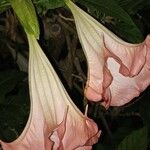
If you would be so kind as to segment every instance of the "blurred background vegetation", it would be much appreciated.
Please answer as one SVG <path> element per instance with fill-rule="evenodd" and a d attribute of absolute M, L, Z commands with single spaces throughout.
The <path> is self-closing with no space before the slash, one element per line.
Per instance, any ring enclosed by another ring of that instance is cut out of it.
<path fill-rule="evenodd" d="M 0 138 L 4 141 L 10 142 L 16 139 L 21 133 L 26 124 L 29 115 L 30 107 L 30 102 L 28 86 L 28 45 L 24 31 L 12 9 L 8 0 L 0 0 Z M 39 42 L 44 51 L 51 62 L 73 100 L 82 112 L 86 100 L 83 96 L 83 91 L 86 80 L 87 67 L 85 58 L 79 42 L 73 18 L 69 10 L 64 4 L 64 0 L 33 0 L 33 3 L 36 9 L 40 26 L 40 37 Z M 103 131 L 98 144 L 94 145 L 93 150 L 145 150 L 150 149 L 150 99 L 150 88 L 148 87 L 140 96 L 136 98 L 130 103 L 121 107 L 114 107 L 110 108 L 106 111 L 100 104 L 89 103 L 89 116 L 96 121 L 99 127 Z M 143 41 L 146 35 L 150 33 L 150 1 L 146 0 L 136 0 L 138 1 L 130 0 L 76 0 L 75 2 L 82 8 L 120 37 L 129 42 L 136 43 Z"/>

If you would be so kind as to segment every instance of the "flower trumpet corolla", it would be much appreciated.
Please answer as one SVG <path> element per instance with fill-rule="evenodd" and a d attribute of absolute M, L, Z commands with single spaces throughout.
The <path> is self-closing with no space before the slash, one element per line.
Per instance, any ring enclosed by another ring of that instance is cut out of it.
<path fill-rule="evenodd" d="M 150 61 L 147 59 L 150 59 L 149 53 L 150 49 L 150 35 L 148 35 L 144 42 L 139 44 L 131 44 L 123 41 L 97 21 L 69 0 L 66 0 L 66 5 L 69 7 L 73 14 L 79 38 L 87 60 L 88 66 L 88 73 L 87 82 L 85 90 L 85 95 L 89 100 L 96 101 L 104 100 L 104 105 L 107 109 L 111 105 L 119 106 L 124 104 L 128 102 L 135 97 L 139 95 L 139 93 L 145 89 L 150 83 Z M 107 60 L 111 58 L 111 62 Z M 110 63 L 113 61 L 113 64 Z"/>
<path fill-rule="evenodd" d="M 41 49 L 33 35 L 28 35 L 29 47 L 30 51 L 29 62 L 29 87 L 30 91 L 31 107 L 29 119 L 25 128 L 23 132 L 19 138 L 11 143 L 7 143 L 1 142 L 4 150 L 52 150 L 50 149 L 59 150 L 71 150 L 75 149 L 82 150 L 88 150 L 92 148 L 92 144 L 96 143 L 100 134 L 98 130 L 97 125 L 90 119 L 83 115 L 80 111 L 71 100 L 55 72 L 47 58 Z"/>

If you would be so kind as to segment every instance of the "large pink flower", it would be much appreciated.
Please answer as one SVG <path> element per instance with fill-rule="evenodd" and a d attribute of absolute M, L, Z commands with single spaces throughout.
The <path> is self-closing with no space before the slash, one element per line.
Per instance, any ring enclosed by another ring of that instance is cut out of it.
<path fill-rule="evenodd" d="M 20 137 L 13 142 L 9 143 L 1 142 L 4 150 L 52 150 L 50 149 L 57 150 L 71 150 L 75 149 L 80 150 L 90 150 L 93 144 L 97 142 L 99 135 L 100 137 L 100 132 L 99 132 L 96 124 L 90 119 L 85 115 L 84 116 L 71 100 L 61 82 L 58 77 L 47 58 L 41 49 L 33 35 L 28 35 L 29 46 L 30 50 L 29 67 L 29 87 L 30 91 L 31 107 L 29 119 L 25 128 L 23 132 Z"/>
<path fill-rule="evenodd" d="M 140 92 L 144 90 L 150 83 L 150 61 L 147 59 L 150 59 L 149 53 L 150 49 L 150 35 L 148 35 L 144 42 L 139 44 L 131 44 L 123 41 L 97 21 L 69 0 L 66 0 L 66 3 L 71 10 L 73 14 L 79 38 L 87 60 L 88 66 L 88 75 L 87 82 L 85 90 L 85 94 L 88 99 L 94 101 L 99 101 L 103 99 L 105 103 L 103 103 L 106 108 L 111 105 L 119 106 L 124 104 L 128 102 L 140 94 Z"/>

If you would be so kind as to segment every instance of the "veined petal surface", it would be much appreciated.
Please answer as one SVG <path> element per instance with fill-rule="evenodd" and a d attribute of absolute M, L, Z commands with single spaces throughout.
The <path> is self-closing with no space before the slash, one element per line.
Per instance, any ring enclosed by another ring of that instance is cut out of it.
<path fill-rule="evenodd" d="M 147 61 L 147 56 L 150 50 L 150 35 L 148 35 L 144 42 L 139 44 L 134 44 L 128 43 L 124 41 L 118 37 L 97 21 L 69 0 L 66 0 L 66 4 L 70 9 L 73 14 L 79 38 L 87 60 L 88 66 L 88 75 L 87 82 L 85 90 L 85 95 L 89 100 L 96 101 L 104 100 L 104 105 L 107 109 L 107 107 L 112 104 L 111 99 L 115 100 L 114 95 L 120 95 L 120 98 L 123 98 L 124 95 L 121 96 L 120 93 L 117 93 L 118 90 L 112 90 L 115 83 L 113 80 L 117 80 L 119 82 L 127 82 L 124 80 L 122 81 L 122 78 L 116 78 L 118 77 L 113 75 L 115 71 L 115 75 L 119 75 L 125 78 L 130 78 L 130 81 L 134 80 L 133 76 L 140 76 L 142 71 L 142 74 L 146 74 L 150 75 L 150 70 L 143 71 L 143 68 L 150 65 Z M 140 92 L 144 90 L 150 83 L 150 77 L 146 79 L 143 78 L 145 85 L 141 87 L 140 84 L 137 84 L 139 92 L 129 94 L 130 99 L 119 103 L 119 99 L 116 99 L 119 105 L 126 104 L 124 103 L 128 102 L 136 96 L 138 96 Z M 109 68 L 107 59 L 112 58 L 116 65 L 113 65 L 113 74 L 110 66 Z M 118 85 L 117 89 L 121 88 Z M 123 86 L 122 89 L 126 89 Z M 135 89 L 132 91 L 136 91 Z"/>
<path fill-rule="evenodd" d="M 29 47 L 30 51 L 29 64 L 29 87 L 30 91 L 31 107 L 29 119 L 27 124 L 23 132 L 19 138 L 13 142 L 9 143 L 2 142 L 2 147 L 3 145 L 4 150 L 45 150 L 74 150 L 72 149 L 90 150 L 93 144 L 97 142 L 100 135 L 97 126 L 94 121 L 90 119 L 86 116 L 82 114 L 72 101 L 66 91 L 53 68 L 45 55 L 33 35 L 28 35 Z"/>
<path fill-rule="evenodd" d="M 130 77 L 126 77 L 121 74 L 117 71 L 115 70 L 119 70 L 119 64 L 117 64 L 111 57 L 108 61 L 108 66 L 111 71 L 111 73 L 113 76 L 113 80 L 110 86 L 110 91 L 111 89 L 112 96 L 110 104 L 112 106 L 120 106 L 125 104 L 131 100 L 135 97 L 139 96 L 142 91 L 147 87 L 150 85 L 150 49 L 147 54 L 146 61 L 145 65 L 144 66 L 138 75 L 131 78 Z"/>

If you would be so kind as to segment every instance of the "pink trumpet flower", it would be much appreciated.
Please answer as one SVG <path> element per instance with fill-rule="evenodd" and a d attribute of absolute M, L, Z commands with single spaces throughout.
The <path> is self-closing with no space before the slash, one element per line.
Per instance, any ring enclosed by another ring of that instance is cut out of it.
<path fill-rule="evenodd" d="M 66 0 L 66 4 L 70 9 L 73 14 L 79 38 L 87 60 L 88 66 L 88 73 L 86 86 L 85 91 L 85 95 L 89 100 L 94 101 L 99 101 L 104 100 L 103 105 L 107 108 L 110 106 L 120 106 L 130 101 L 135 97 L 139 95 L 150 83 L 150 35 L 148 35 L 144 42 L 139 44 L 132 44 L 125 42 L 118 37 L 97 21 L 69 0 Z"/>
<path fill-rule="evenodd" d="M 74 150 L 72 149 L 81 150 L 90 150 L 93 144 L 97 142 L 100 135 L 100 130 L 99 132 L 97 126 L 93 120 L 89 119 L 86 115 L 83 115 L 80 111 L 75 105 L 70 98 L 62 84 L 53 68 L 45 55 L 33 35 L 28 35 L 29 47 L 30 51 L 29 62 L 29 85 L 31 105 L 30 114 L 29 119 L 25 128 L 23 132 L 18 139 L 10 143 L 6 143 L 1 141 L 2 146 L 4 150 Z"/>

